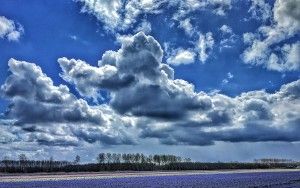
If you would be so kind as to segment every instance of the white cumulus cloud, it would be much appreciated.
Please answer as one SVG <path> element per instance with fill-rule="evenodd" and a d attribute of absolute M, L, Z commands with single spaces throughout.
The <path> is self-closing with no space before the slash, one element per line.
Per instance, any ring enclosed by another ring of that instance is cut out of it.
<path fill-rule="evenodd" d="M 9 40 L 10 41 L 18 41 L 21 36 L 24 32 L 24 31 L 23 27 L 19 24 L 15 24 L 15 22 L 14 21 L 7 18 L 3 16 L 0 16 L 0 38 L 5 38 Z"/>
<path fill-rule="evenodd" d="M 189 64 L 194 63 L 196 54 L 191 50 L 178 49 L 173 52 L 171 56 L 167 59 L 167 63 L 175 66 L 183 64 Z"/>
<path fill-rule="evenodd" d="M 271 70 L 282 72 L 299 70 L 300 60 L 296 54 L 300 54 L 299 47 L 299 41 L 293 42 L 289 42 L 286 40 L 295 36 L 300 30 L 300 0 L 292 0 L 288 1 L 282 0 L 276 0 L 273 10 L 273 15 L 271 25 L 263 25 L 258 28 L 257 33 L 244 33 L 244 40 L 245 44 L 249 45 L 247 49 L 243 52 L 242 56 L 245 63 L 253 65 L 259 65 Z"/>

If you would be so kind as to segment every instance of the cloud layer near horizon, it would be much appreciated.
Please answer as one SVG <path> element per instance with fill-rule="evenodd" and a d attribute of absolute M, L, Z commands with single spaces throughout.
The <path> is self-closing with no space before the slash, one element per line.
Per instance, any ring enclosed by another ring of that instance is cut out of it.
<path fill-rule="evenodd" d="M 269 93 L 264 90 L 245 92 L 238 96 L 232 97 L 217 93 L 212 94 L 196 91 L 193 84 L 181 79 L 174 79 L 174 69 L 162 62 L 163 56 L 163 51 L 159 43 L 152 37 L 141 32 L 135 35 L 123 37 L 120 41 L 122 47 L 116 51 L 107 51 L 103 55 L 97 66 L 92 66 L 85 61 L 65 58 L 59 58 L 58 62 L 62 70 L 61 77 L 67 82 L 73 84 L 81 97 L 76 97 L 66 85 L 55 86 L 51 78 L 44 74 L 38 65 L 31 63 L 12 59 L 8 62 L 10 74 L 1 88 L 2 95 L 11 103 L 5 115 L 6 121 L 2 120 L 1 143 L 7 144 L 25 142 L 48 146 L 77 146 L 87 143 L 100 143 L 101 145 L 138 144 L 149 138 L 157 139 L 160 143 L 170 145 L 213 145 L 216 141 L 233 142 L 254 142 L 277 141 L 287 142 L 300 141 L 299 130 L 300 118 L 300 80 L 283 85 L 277 92 Z M 104 91 L 108 94 L 107 101 L 102 102 L 101 95 Z M 87 98 L 91 98 L 96 102 L 92 104 L 87 102 Z"/>

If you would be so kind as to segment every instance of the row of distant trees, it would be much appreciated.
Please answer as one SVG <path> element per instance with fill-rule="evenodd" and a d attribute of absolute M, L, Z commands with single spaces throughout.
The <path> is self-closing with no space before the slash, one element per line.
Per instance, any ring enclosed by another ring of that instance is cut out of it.
<path fill-rule="evenodd" d="M 254 162 L 257 163 L 296 163 L 298 162 L 290 159 L 285 159 L 269 158 L 263 158 L 261 159 L 255 159 Z"/>
<path fill-rule="evenodd" d="M 172 155 L 145 155 L 141 153 L 99 153 L 96 159 L 98 163 L 96 164 L 80 164 L 81 160 L 80 156 L 76 155 L 75 159 L 72 161 L 55 161 L 52 156 L 47 160 L 32 160 L 28 158 L 25 154 L 21 154 L 18 156 L 18 160 L 13 160 L 8 157 L 4 157 L 2 161 L 0 161 L 0 172 L 51 172 L 68 171 L 66 172 L 75 171 L 95 171 L 118 170 L 155 170 L 155 166 L 160 166 L 172 163 L 192 162 L 190 158 L 183 158 L 178 156 Z"/>
<path fill-rule="evenodd" d="M 54 161 L 52 156 L 49 160 L 32 160 L 28 158 L 25 154 L 21 154 L 18 156 L 18 160 L 13 160 L 8 157 L 4 157 L 2 161 L 0 161 L 0 172 L 13 172 L 11 173 L 18 172 L 44 172 L 59 171 L 59 169 L 62 169 L 67 166 L 70 165 L 74 164 L 74 162 L 64 161 Z"/>
<path fill-rule="evenodd" d="M 236 162 L 224 163 L 220 162 L 210 163 L 192 162 L 190 158 L 183 158 L 178 156 L 162 154 L 163 155 L 145 155 L 141 153 L 122 154 L 116 153 L 99 153 L 97 156 L 97 163 L 93 163 L 81 164 L 81 159 L 79 155 L 76 156 L 73 161 L 60 161 L 54 160 L 52 156 L 47 160 L 31 160 L 23 154 L 18 156 L 18 160 L 12 160 L 5 156 L 1 162 L 0 160 L 0 172 L 15 173 L 51 172 L 88 172 L 111 171 L 142 171 L 165 170 L 207 170 L 230 169 L 257 169 L 280 168 L 297 168 L 300 164 L 290 160 L 284 160 L 266 159 L 256 160 L 252 163 L 242 163 Z"/>
<path fill-rule="evenodd" d="M 141 164 L 148 163 L 153 163 L 157 165 L 162 165 L 171 163 L 190 162 L 191 162 L 191 158 L 183 158 L 179 156 L 161 154 L 163 155 L 145 155 L 141 153 L 132 154 L 128 154 L 124 153 L 125 154 L 115 153 L 100 153 L 97 157 L 97 159 L 98 163 L 102 164 L 107 163 L 143 163 Z"/>

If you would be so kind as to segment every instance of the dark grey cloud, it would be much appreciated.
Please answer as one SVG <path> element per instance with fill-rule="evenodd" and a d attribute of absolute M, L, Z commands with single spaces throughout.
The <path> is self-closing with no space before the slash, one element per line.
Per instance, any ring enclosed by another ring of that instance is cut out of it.
<path fill-rule="evenodd" d="M 140 135 L 143 138 L 157 138 L 162 144 L 175 145 L 213 145 L 216 141 L 231 142 L 265 142 L 270 141 L 293 142 L 300 141 L 299 130 L 300 132 L 300 105 L 299 94 L 300 80 L 298 80 L 282 86 L 280 90 L 274 93 L 267 93 L 264 91 L 255 91 L 242 94 L 234 98 L 227 97 L 219 94 L 211 96 L 212 105 L 212 109 L 198 113 L 192 114 L 183 121 L 179 122 L 150 123 L 145 129 L 144 125 Z"/>
<path fill-rule="evenodd" d="M 245 117 L 250 120 L 272 120 L 273 116 L 274 116 L 271 111 L 271 108 L 268 103 L 262 100 L 252 99 L 245 101 L 245 103 L 243 109 L 244 114 L 248 117 Z"/>
<path fill-rule="evenodd" d="M 298 118 L 299 119 L 295 119 L 288 122 L 288 125 L 277 125 L 279 126 L 270 125 L 270 122 L 266 121 L 256 122 L 251 122 L 248 124 L 243 128 L 225 131 L 222 131 L 212 134 L 213 139 L 218 141 L 241 142 L 253 142 L 276 141 L 283 141 L 287 142 L 300 141 L 300 135 L 298 134 L 300 130 L 300 119 Z"/>
<path fill-rule="evenodd" d="M 154 85 L 148 84 L 146 85 L 136 85 L 135 87 L 122 89 L 113 97 L 110 103 L 112 107 L 121 113 L 131 112 L 134 116 L 144 116 L 149 117 L 169 119 L 177 119 L 186 116 L 189 110 L 204 110 L 211 107 L 211 103 L 208 99 L 202 98 L 197 99 L 197 97 L 190 96 L 179 92 L 175 90 L 169 90 L 159 85 Z"/>
<path fill-rule="evenodd" d="M 80 60 L 61 58 L 58 61 L 63 71 L 62 77 L 67 81 L 75 84 L 77 89 L 81 94 L 85 94 L 82 88 L 92 91 L 87 93 L 87 97 L 92 93 L 97 94 L 101 89 L 105 89 L 111 93 L 111 98 L 110 105 L 117 111 L 122 114 L 131 114 L 135 116 L 157 117 L 158 118 L 171 119 L 180 118 L 186 116 L 189 111 L 200 110 L 205 110 L 211 107 L 211 102 L 205 94 L 199 94 L 194 91 L 194 86 L 186 81 L 178 79 L 174 80 L 174 70 L 166 64 L 162 63 L 163 52 L 158 42 L 152 37 L 141 32 L 133 36 L 118 37 L 121 43 L 121 48 L 117 51 L 109 51 L 104 54 L 101 61 L 99 61 L 99 67 L 94 67 Z M 110 79 L 110 85 L 105 86 L 97 84 L 104 78 L 111 78 L 111 75 L 121 78 L 129 78 L 134 77 L 131 83 L 122 85 L 116 89 L 119 84 L 119 79 Z M 92 75 L 88 70 L 94 70 Z M 114 71 L 102 71 L 109 69 Z M 79 79 L 77 75 L 81 75 Z"/>
<path fill-rule="evenodd" d="M 164 129 L 147 129 L 142 131 L 141 138 L 158 138 L 162 144 L 171 145 L 198 145 L 202 146 L 211 145 L 218 141 L 227 142 L 268 142 L 272 141 L 289 142 L 293 142 L 300 141 L 299 131 L 300 131 L 299 125 L 300 119 L 290 120 L 289 125 L 282 125 L 277 127 L 273 125 L 269 127 L 270 122 L 266 121 L 256 122 L 252 122 L 248 124 L 241 127 L 225 130 L 220 129 L 211 132 L 207 132 L 199 129 L 199 127 L 194 127 L 176 128 L 172 129 L 168 128 Z"/>
<path fill-rule="evenodd" d="M 49 133 L 38 132 L 36 133 L 32 133 L 28 135 L 30 136 L 28 141 L 36 142 L 40 145 L 47 146 L 59 146 L 63 147 L 72 146 L 79 146 L 80 144 L 80 143 L 77 137 L 74 136 L 58 135 L 53 134 Z"/>
<path fill-rule="evenodd" d="M 81 138 L 87 142 L 90 143 L 94 143 L 98 141 L 104 145 L 119 145 L 123 144 L 128 145 L 135 145 L 136 143 L 137 142 L 133 139 L 127 136 L 125 132 L 121 130 L 117 130 L 121 133 L 123 132 L 125 134 L 119 134 L 117 137 L 114 135 L 104 134 L 103 132 L 99 131 L 96 130 L 92 128 L 84 129 L 74 129 L 73 127 L 73 132 L 77 137 Z"/>

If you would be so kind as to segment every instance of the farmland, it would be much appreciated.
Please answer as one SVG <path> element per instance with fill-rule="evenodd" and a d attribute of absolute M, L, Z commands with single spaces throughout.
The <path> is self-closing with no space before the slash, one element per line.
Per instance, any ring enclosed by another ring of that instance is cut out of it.
<path fill-rule="evenodd" d="M 65 188 L 78 188 L 117 187 L 196 187 L 201 187 L 205 188 L 208 187 L 300 187 L 300 170 L 280 170 L 246 170 L 224 171 L 195 171 L 175 172 L 177 171 L 169 172 L 133 172 L 89 173 L 77 174 L 79 173 L 67 174 L 45 174 L 20 176 L 18 175 L 6 175 L 0 177 L 0 188 L 37 188 L 41 187 L 50 188 L 64 187 Z"/>

